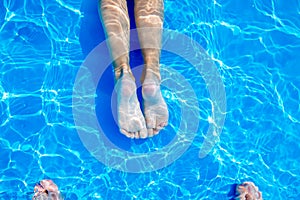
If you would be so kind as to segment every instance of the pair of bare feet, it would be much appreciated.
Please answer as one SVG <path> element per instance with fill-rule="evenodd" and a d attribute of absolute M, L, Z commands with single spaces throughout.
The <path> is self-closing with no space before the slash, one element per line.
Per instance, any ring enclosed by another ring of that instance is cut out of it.
<path fill-rule="evenodd" d="M 139 103 L 136 92 L 136 85 L 133 77 L 128 71 L 124 70 L 121 76 L 118 80 L 116 84 L 116 89 L 118 101 L 118 122 L 121 133 L 130 138 L 143 138 L 152 137 L 157 134 L 167 125 L 168 121 L 168 111 L 167 106 L 161 93 L 160 86 L 160 80 L 153 73 L 149 72 L 145 72 L 145 78 L 142 84 L 142 94 L 143 98 L 144 116 L 140 108 Z"/>

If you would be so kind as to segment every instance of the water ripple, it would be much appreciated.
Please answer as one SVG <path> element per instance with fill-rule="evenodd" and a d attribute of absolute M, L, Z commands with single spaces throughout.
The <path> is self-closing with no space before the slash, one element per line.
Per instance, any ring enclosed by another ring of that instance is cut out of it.
<path fill-rule="evenodd" d="M 34 183 L 43 178 L 51 178 L 57 183 L 66 199 L 226 199 L 231 185 L 247 180 L 254 181 L 262 191 L 265 199 L 299 199 L 300 174 L 298 154 L 299 150 L 300 110 L 299 54 L 300 50 L 300 6 L 299 1 L 277 1 L 247 0 L 242 2 L 237 0 L 193 1 L 184 0 L 180 2 L 169 0 L 165 0 L 165 27 L 176 30 L 190 37 L 202 45 L 207 52 L 214 60 L 222 76 L 226 91 L 227 101 L 227 111 L 225 126 L 219 142 L 207 158 L 199 159 L 197 155 L 207 129 L 212 108 L 209 95 L 204 82 L 192 67 L 171 55 L 163 54 L 162 63 L 172 67 L 186 77 L 193 87 L 197 89 L 197 100 L 200 105 L 200 125 L 198 134 L 190 148 L 179 160 L 165 168 L 154 172 L 142 174 L 131 174 L 115 171 L 98 163 L 82 145 L 76 131 L 72 115 L 72 95 L 74 79 L 83 57 L 79 39 L 79 32 L 92 30 L 89 40 L 98 40 L 98 32 L 93 29 L 81 30 L 80 23 L 87 16 L 98 16 L 98 12 L 92 13 L 94 9 L 83 12 L 81 7 L 89 5 L 88 1 L 54 0 L 34 0 L 14 1 L 4 0 L 0 5 L 0 156 L 0 176 L 0 199 L 27 199 L 32 194 Z M 162 92 L 168 100 L 172 115 L 172 122 L 168 133 L 169 137 L 176 128 L 176 121 L 179 116 L 179 102 L 189 102 L 179 98 L 165 88 Z M 148 143 L 139 143 L 129 144 L 131 151 L 149 152 L 166 144 L 158 139 Z"/>

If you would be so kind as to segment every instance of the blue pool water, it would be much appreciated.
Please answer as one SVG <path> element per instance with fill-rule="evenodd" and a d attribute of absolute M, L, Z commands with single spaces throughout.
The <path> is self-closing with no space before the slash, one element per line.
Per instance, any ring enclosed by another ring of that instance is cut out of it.
<path fill-rule="evenodd" d="M 225 87 L 227 107 L 225 123 L 219 140 L 207 156 L 201 159 L 198 155 L 208 128 L 212 111 L 210 96 L 204 80 L 196 75 L 193 66 L 177 56 L 167 52 L 162 53 L 162 64 L 178 71 L 192 85 L 199 104 L 199 118 L 192 118 L 192 122 L 199 123 L 196 136 L 187 151 L 177 160 L 164 168 L 144 173 L 128 173 L 114 169 L 101 163 L 86 148 L 79 135 L 74 121 L 72 96 L 76 76 L 85 59 L 96 46 L 105 39 L 97 11 L 97 0 L 57 0 L 23 1 L 3 0 L 0 4 L 0 137 L 0 199 L 30 199 L 36 182 L 45 178 L 50 178 L 55 181 L 66 199 L 222 199 L 230 199 L 231 185 L 252 180 L 262 191 L 264 199 L 300 199 L 300 193 L 300 106 L 300 66 L 300 3 L 296 0 L 287 1 L 279 0 L 247 0 L 183 1 L 165 0 L 165 20 L 164 27 L 179 32 L 198 42 L 215 62 Z M 129 152 L 150 152 L 164 147 L 175 137 L 180 119 L 180 101 L 188 102 L 192 101 L 187 95 L 180 99 L 166 87 L 162 89 L 170 110 L 170 124 L 159 136 L 143 141 L 132 141 L 118 134 L 110 109 L 106 106 L 111 103 L 110 94 L 113 82 L 111 71 L 105 70 L 106 77 L 101 79 L 96 92 L 96 109 L 97 117 L 109 139 L 118 147 Z M 140 51 L 131 53 L 132 66 L 142 65 Z M 167 70 L 163 66 L 163 80 L 167 80 Z M 101 83 L 107 83 L 105 88 Z"/>

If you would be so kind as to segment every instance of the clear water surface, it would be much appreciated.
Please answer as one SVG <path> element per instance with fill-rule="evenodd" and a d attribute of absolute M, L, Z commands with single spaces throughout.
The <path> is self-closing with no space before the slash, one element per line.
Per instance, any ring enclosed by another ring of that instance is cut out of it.
<path fill-rule="evenodd" d="M 156 171 L 140 174 L 126 173 L 112 169 L 102 164 L 86 150 L 77 133 L 72 114 L 72 96 L 74 81 L 78 70 L 88 53 L 105 38 L 97 14 L 97 0 L 15 0 L 1 0 L 0 5 L 0 171 L 0 199 L 30 199 L 36 182 L 45 178 L 52 178 L 57 184 L 66 199 L 218 199 L 230 199 L 230 192 L 232 185 L 244 181 L 254 181 L 263 193 L 264 199 L 300 199 L 300 138 L 299 134 L 300 130 L 300 67 L 300 3 L 296 0 L 285 1 L 281 0 L 264 1 L 260 0 L 219 0 L 211 1 L 165 0 L 165 27 L 177 31 L 190 37 L 199 43 L 215 61 L 225 86 L 227 101 L 226 121 L 219 141 L 207 157 L 200 159 L 198 153 L 208 126 L 208 121 L 211 111 L 208 91 L 201 77 L 194 81 L 193 68 L 185 62 L 166 53 L 162 54 L 162 63 L 180 71 L 196 89 L 200 112 L 200 119 L 193 119 L 200 122 L 199 130 L 192 144 L 182 157 L 167 167 Z M 116 133 L 116 125 L 113 120 L 105 122 L 112 133 L 111 140 L 127 151 L 137 149 L 145 152 L 165 146 L 174 135 L 179 116 L 178 102 L 164 89 L 171 115 L 170 126 L 158 136 L 152 139 L 134 142 Z M 106 88 L 97 89 L 96 107 L 99 120 L 110 111 L 103 109 L 107 105 Z M 141 55 L 132 51 L 131 58 L 135 66 L 141 64 Z M 107 77 L 111 76 L 111 71 L 107 70 Z"/>

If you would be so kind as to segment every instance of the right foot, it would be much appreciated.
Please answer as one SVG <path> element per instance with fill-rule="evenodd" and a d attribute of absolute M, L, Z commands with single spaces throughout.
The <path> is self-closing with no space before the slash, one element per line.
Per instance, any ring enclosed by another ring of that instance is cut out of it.
<path fill-rule="evenodd" d="M 145 118 L 148 135 L 150 137 L 151 137 L 159 133 L 159 131 L 163 129 L 168 123 L 168 118 L 169 116 L 167 104 L 166 104 L 164 99 L 161 93 L 160 86 L 160 82 L 157 77 L 153 74 L 148 72 L 149 73 L 146 73 L 145 79 L 143 83 L 142 94 L 143 94 L 144 106 Z"/>
<path fill-rule="evenodd" d="M 147 131 L 144 117 L 141 111 L 138 99 L 136 93 L 136 87 L 135 82 L 131 76 L 128 71 L 123 71 L 122 75 L 119 79 L 116 84 L 116 89 L 118 100 L 118 122 L 121 133 L 130 138 L 147 138 Z"/>

